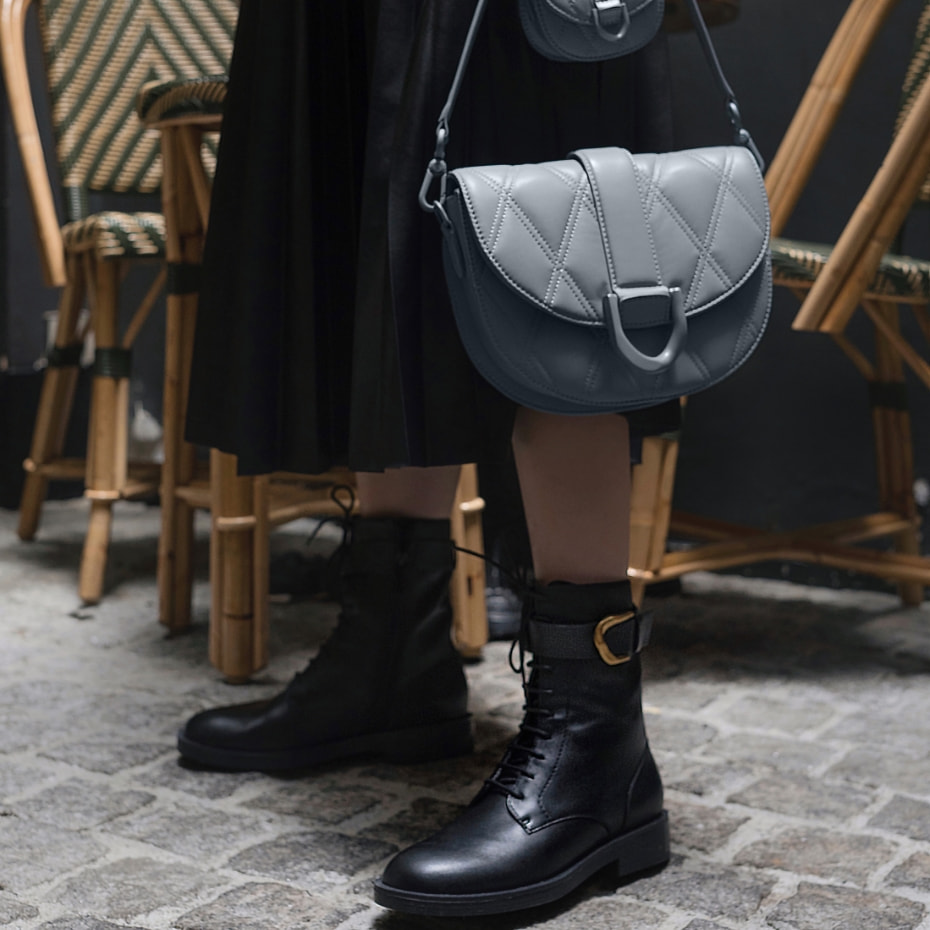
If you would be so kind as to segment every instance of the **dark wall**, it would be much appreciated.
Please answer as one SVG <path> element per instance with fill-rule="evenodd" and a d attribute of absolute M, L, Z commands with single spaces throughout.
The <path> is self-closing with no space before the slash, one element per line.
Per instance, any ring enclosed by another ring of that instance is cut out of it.
<path fill-rule="evenodd" d="M 777 288 L 770 326 L 756 354 L 731 380 L 689 401 L 680 453 L 676 506 L 721 518 L 779 528 L 849 516 L 876 508 L 871 425 L 865 382 L 827 336 L 794 332 L 789 328 L 799 306 L 794 296 Z M 728 77 L 739 98 L 745 122 L 768 160 L 772 157 L 831 34 L 847 5 L 846 0 L 743 0 L 740 19 L 713 32 Z M 802 239 L 832 242 L 850 215 L 888 146 L 915 21 L 923 5 L 922 0 L 902 0 L 858 77 L 848 106 L 784 235 Z M 678 147 L 726 141 L 727 129 L 694 36 L 678 35 L 671 37 Z M 930 436 L 925 428 L 930 407 L 926 390 L 915 383 L 911 391 L 918 476 L 930 477 Z M 928 254 L 927 217 L 922 215 L 909 225 L 906 246 L 922 256 Z M 858 314 L 849 332 L 862 347 L 868 347 L 869 329 Z M 906 329 L 916 343 L 922 341 L 908 319 Z"/>

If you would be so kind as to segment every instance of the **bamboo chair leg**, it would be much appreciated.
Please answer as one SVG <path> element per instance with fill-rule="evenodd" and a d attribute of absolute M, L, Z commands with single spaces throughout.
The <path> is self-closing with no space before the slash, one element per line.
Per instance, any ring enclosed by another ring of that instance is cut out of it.
<path fill-rule="evenodd" d="M 216 557 L 210 560 L 217 573 L 211 580 L 213 607 L 211 618 L 210 660 L 232 684 L 246 681 L 255 669 L 253 657 L 254 615 L 255 599 L 253 557 L 254 529 L 233 528 L 228 521 L 236 518 L 253 516 L 255 512 L 254 479 L 238 477 L 236 457 L 211 449 L 211 510 L 212 518 L 211 551 Z"/>
<path fill-rule="evenodd" d="M 190 358 L 196 309 L 196 298 L 189 295 L 168 294 L 166 301 L 166 326 L 163 401 L 163 445 L 164 455 L 161 474 L 161 520 L 158 561 L 159 619 L 172 633 L 189 627 L 191 614 L 194 508 L 177 493 L 192 481 L 196 466 L 195 450 L 183 437 L 190 368 Z"/>
<path fill-rule="evenodd" d="M 24 464 L 26 472 L 19 512 L 18 536 L 24 540 L 31 540 L 37 532 L 43 503 L 47 494 L 48 479 L 43 473 L 43 466 L 61 456 L 72 408 L 80 364 L 60 364 L 54 359 L 44 373 L 29 457 Z M 84 298 L 84 278 L 80 261 L 71 255 L 68 260 L 68 279 L 59 302 L 57 331 L 54 345 L 58 350 L 72 349 L 83 344 L 77 335 L 80 312 Z"/>
<path fill-rule="evenodd" d="M 453 638 L 459 652 L 467 658 L 477 658 L 488 639 L 485 566 L 482 559 L 457 552 L 457 561 L 450 588 L 453 611 Z M 483 543 L 481 514 L 485 502 L 478 496 L 477 469 L 475 465 L 465 465 L 462 469 L 451 518 L 452 539 L 455 545 L 483 554 Z"/>
<path fill-rule="evenodd" d="M 665 552 L 671 515 L 675 473 L 678 451 L 678 438 L 656 436 L 643 439 L 642 462 L 634 468 L 631 493 L 630 564 L 631 585 L 635 604 L 642 604 L 648 573 L 660 570 Z"/>
<path fill-rule="evenodd" d="M 906 555 L 920 555 L 920 546 L 916 507 L 913 495 L 914 474 L 911 423 L 907 403 L 903 364 L 900 356 L 882 332 L 876 329 L 876 373 L 879 383 L 873 407 L 877 469 L 881 504 L 883 508 L 900 514 L 912 521 L 909 528 L 894 535 L 893 540 L 896 552 Z M 924 597 L 924 586 L 916 582 L 901 582 L 898 587 L 903 604 L 913 606 L 920 604 Z M 881 314 L 894 332 L 899 332 L 899 310 L 893 303 L 873 304 L 873 312 Z"/>
<path fill-rule="evenodd" d="M 158 575 L 160 621 L 173 632 L 190 625 L 191 607 L 194 510 L 178 493 L 192 482 L 196 465 L 194 448 L 183 439 L 197 303 L 197 294 L 173 291 L 166 296 L 166 336 L 163 407 L 164 443 L 161 490 L 162 522 L 159 540 Z M 185 174 L 178 127 L 162 129 L 162 153 L 164 165 L 162 199 L 168 233 L 166 244 L 166 262 L 180 268 L 200 264 L 203 229 L 190 193 L 190 181 Z"/>
<path fill-rule="evenodd" d="M 125 484 L 128 435 L 128 378 L 95 373 L 92 394 L 85 496 L 91 500 L 91 515 L 82 557 L 79 579 L 79 594 L 84 603 L 97 603 L 102 597 L 112 518 L 112 508 Z M 95 300 L 92 313 L 97 352 L 119 348 L 117 315 L 119 274 L 119 262 L 100 262 L 92 270 L 95 281 Z"/>
<path fill-rule="evenodd" d="M 193 585 L 194 527 L 195 509 L 185 500 L 179 498 L 174 501 L 174 549 L 175 557 L 171 596 L 173 600 L 173 632 L 190 626 Z M 192 484 L 196 468 L 196 448 L 182 439 L 189 389 L 197 300 L 196 295 L 184 295 L 181 305 L 182 319 L 180 406 L 174 428 L 178 433 L 178 457 L 176 474 L 180 487 Z"/>

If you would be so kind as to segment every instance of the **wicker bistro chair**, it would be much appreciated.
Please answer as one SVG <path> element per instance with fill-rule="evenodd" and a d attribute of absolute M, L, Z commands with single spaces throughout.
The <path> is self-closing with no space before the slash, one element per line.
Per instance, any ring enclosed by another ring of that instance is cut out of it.
<path fill-rule="evenodd" d="M 54 347 L 49 351 L 35 424 L 20 511 L 19 536 L 28 540 L 35 535 L 49 480 L 83 478 L 91 512 L 80 569 L 79 594 L 89 604 L 101 598 L 114 501 L 155 492 L 159 481 L 157 464 L 136 466 L 127 462 L 129 377 L 132 345 L 164 286 L 165 222 L 159 213 L 88 212 L 88 194 L 157 193 L 162 175 L 158 138 L 145 131 L 134 110 L 136 91 L 145 81 L 223 72 L 229 61 L 237 12 L 235 0 L 49 0 L 37 3 L 55 146 L 53 162 L 63 191 L 65 223 L 59 221 L 45 154 L 42 149 L 26 62 L 27 13 L 32 0 L 1 0 L 0 5 L 0 53 L 15 133 L 23 160 L 46 283 L 62 288 Z M 92 334 L 96 348 L 86 460 L 65 460 L 61 454 L 84 342 Z M 129 265 L 143 261 L 159 269 L 151 287 L 121 335 L 119 329 L 119 290 Z M 89 306 L 89 323 L 81 322 L 85 299 Z"/>
<path fill-rule="evenodd" d="M 164 460 L 161 484 L 162 520 L 158 563 L 160 619 L 171 631 L 185 628 L 191 621 L 191 563 L 194 511 L 200 509 L 211 511 L 210 577 L 211 587 L 209 654 L 212 662 L 230 682 L 245 681 L 268 660 L 270 534 L 272 529 L 298 518 L 340 513 L 340 506 L 330 497 L 334 484 L 353 484 L 353 474 L 342 470 L 319 475 L 276 474 L 253 477 L 238 476 L 236 457 L 211 449 L 209 478 L 197 474 L 195 448 L 182 438 L 189 379 L 203 242 L 209 219 L 212 171 L 205 159 L 204 134 L 220 129 L 226 90 L 225 77 L 205 77 L 201 79 L 147 84 L 141 89 L 136 106 L 143 124 L 160 131 L 164 171 L 162 201 L 166 227 L 166 254 L 169 272 L 164 403 Z M 461 556 L 451 583 L 455 644 L 466 657 L 478 655 L 487 638 L 484 564 L 478 557 Z M 461 547 L 482 552 L 481 514 L 484 504 L 478 495 L 476 469 L 468 465 L 463 471 L 451 518 L 453 537 Z"/>
<path fill-rule="evenodd" d="M 901 333 L 899 310 L 909 305 L 924 336 L 930 341 L 930 261 L 893 254 L 889 250 L 914 202 L 930 200 L 930 2 L 926 2 L 919 20 L 894 138 L 881 166 L 836 244 L 821 244 L 774 238 L 772 250 L 775 283 L 793 291 L 804 301 L 792 327 L 798 331 L 828 333 L 869 383 L 876 452 L 880 512 L 785 533 L 771 533 L 671 511 L 671 488 L 677 444 L 673 438 L 653 441 L 651 465 L 642 478 L 643 502 L 651 492 L 662 502 L 654 528 L 646 526 L 645 502 L 636 545 L 636 576 L 640 584 L 679 576 L 692 570 L 721 568 L 774 558 L 810 561 L 878 576 L 897 583 L 904 603 L 919 604 L 930 581 L 930 559 L 919 555 L 918 516 L 913 494 L 913 463 L 911 429 L 904 376 L 906 366 L 930 389 L 930 364 Z M 802 192 L 864 58 L 897 0 L 852 0 L 815 73 L 765 178 L 771 202 L 773 235 L 778 236 Z M 843 334 L 856 307 L 861 307 L 874 326 L 874 349 L 871 359 Z M 706 541 L 703 545 L 673 553 L 665 552 L 665 536 L 670 526 L 677 535 Z M 889 537 L 895 550 L 888 553 L 852 544 Z"/>

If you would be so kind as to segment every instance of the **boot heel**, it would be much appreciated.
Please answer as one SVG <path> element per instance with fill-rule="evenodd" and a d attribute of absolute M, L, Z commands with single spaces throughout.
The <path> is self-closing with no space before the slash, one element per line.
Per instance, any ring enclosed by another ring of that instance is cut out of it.
<path fill-rule="evenodd" d="M 387 761 L 400 764 L 426 762 L 470 754 L 474 749 L 471 728 L 470 717 L 466 716 L 451 720 L 393 731 L 384 735 L 382 742 L 382 756 Z"/>
<path fill-rule="evenodd" d="M 620 854 L 615 864 L 617 877 L 622 879 L 637 873 L 662 866 L 667 863 L 670 857 L 670 845 L 668 815 L 664 810 L 656 819 L 624 836 L 624 841 L 619 850 Z"/>

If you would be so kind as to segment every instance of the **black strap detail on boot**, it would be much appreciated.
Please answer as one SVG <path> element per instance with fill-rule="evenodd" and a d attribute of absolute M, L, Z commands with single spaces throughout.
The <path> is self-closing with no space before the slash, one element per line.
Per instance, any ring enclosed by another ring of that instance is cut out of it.
<path fill-rule="evenodd" d="M 52 368 L 65 367 L 74 367 L 79 365 L 83 350 L 83 343 L 74 343 L 66 346 L 53 346 L 48 352 L 46 358 L 47 366 Z"/>
<path fill-rule="evenodd" d="M 94 376 L 107 377 L 118 379 L 127 378 L 131 376 L 131 363 L 132 353 L 130 349 L 113 347 L 96 349 L 93 370 Z"/>
<path fill-rule="evenodd" d="M 529 619 L 527 630 L 528 639 L 527 648 L 537 657 L 582 660 L 598 659 L 610 665 L 621 664 L 640 652 L 649 642 L 652 625 L 652 613 L 639 614 L 631 611 L 626 613 L 607 616 L 596 623 L 580 624 L 562 624 Z"/>

